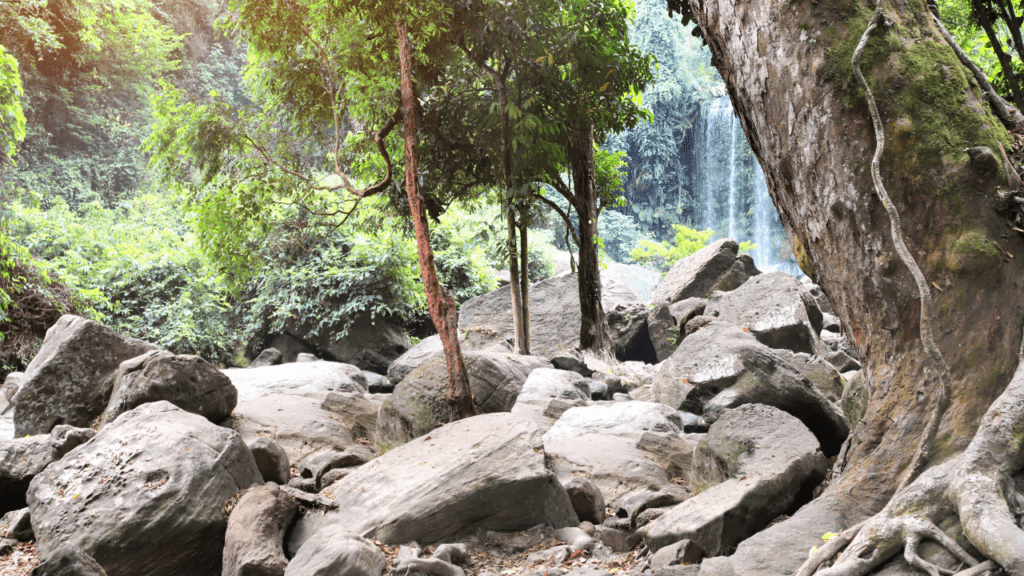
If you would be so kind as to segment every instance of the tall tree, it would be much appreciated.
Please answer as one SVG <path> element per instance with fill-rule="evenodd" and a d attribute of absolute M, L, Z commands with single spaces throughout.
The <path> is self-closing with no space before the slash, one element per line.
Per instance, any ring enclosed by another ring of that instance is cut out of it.
<path fill-rule="evenodd" d="M 825 289 L 861 355 L 870 384 L 870 402 L 864 419 L 857 424 L 825 493 L 790 518 L 740 545 L 731 560 L 738 573 L 793 573 L 822 534 L 841 531 L 876 513 L 830 574 L 864 574 L 902 550 L 915 567 L 931 571 L 915 553 L 920 538 L 940 539 L 936 524 L 965 539 L 1011 574 L 1024 574 L 1024 533 L 1011 522 L 1019 502 L 1008 475 L 1020 470 L 1021 428 L 1024 424 L 1019 355 L 1024 317 L 1019 287 L 1024 273 L 1014 255 L 1024 252 L 1024 239 L 1006 226 L 1016 218 L 995 188 L 1020 188 L 1000 150 L 1013 142 L 984 100 L 980 88 L 944 38 L 923 0 L 870 2 L 862 0 L 782 5 L 768 0 L 673 3 L 699 23 L 747 135 L 765 171 L 772 198 L 796 244 L 803 269 Z M 772 558 L 754 555 L 755 546 L 773 546 Z M 852 540 L 848 532 L 830 548 L 841 548 Z M 934 350 L 927 335 L 928 315 L 934 328 Z M 942 363 L 949 363 L 949 386 L 944 385 Z"/>

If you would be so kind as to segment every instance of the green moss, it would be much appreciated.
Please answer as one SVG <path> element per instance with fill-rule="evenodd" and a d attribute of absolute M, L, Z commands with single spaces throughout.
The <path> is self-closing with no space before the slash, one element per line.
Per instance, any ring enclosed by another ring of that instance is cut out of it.
<path fill-rule="evenodd" d="M 951 271 L 964 273 L 965 272 L 977 273 L 998 269 L 1001 258 L 1000 251 L 991 239 L 981 230 L 971 230 L 961 235 L 953 245 L 947 256 L 947 266 Z"/>

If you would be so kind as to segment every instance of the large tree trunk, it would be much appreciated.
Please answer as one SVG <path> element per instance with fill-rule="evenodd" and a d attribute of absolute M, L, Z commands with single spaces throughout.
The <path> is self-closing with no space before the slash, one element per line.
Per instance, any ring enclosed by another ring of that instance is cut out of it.
<path fill-rule="evenodd" d="M 890 219 L 874 194 L 869 166 L 876 143 L 864 95 L 854 78 L 850 58 L 873 12 L 874 3 L 865 0 L 798 3 L 763 0 L 689 0 L 749 140 L 764 169 L 769 191 L 806 270 L 831 298 L 851 340 L 860 353 L 870 383 L 871 399 L 863 421 L 856 423 L 845 465 L 823 495 L 795 516 L 754 538 L 778 545 L 771 557 L 744 556 L 744 545 L 737 552 L 748 574 L 791 574 L 825 531 L 838 531 L 884 508 L 912 457 L 929 414 L 933 389 L 940 384 L 920 340 L 918 294 L 913 278 L 897 256 L 889 233 Z M 1016 366 L 1022 319 L 1021 266 L 1024 244 L 996 210 L 995 185 L 1005 182 L 1001 163 L 970 162 L 964 149 L 986 145 L 998 155 L 998 143 L 1011 144 L 1006 131 L 990 112 L 978 86 L 935 27 L 924 0 L 886 1 L 883 13 L 892 24 L 869 39 L 861 67 L 876 97 L 889 144 L 881 160 L 881 173 L 903 222 L 902 235 L 933 289 L 936 339 L 953 375 L 953 400 L 942 422 L 930 463 L 941 462 L 963 451 L 974 435 L 982 415 L 1005 388 Z"/>
<path fill-rule="evenodd" d="M 601 302 L 601 285 L 597 246 L 594 239 L 597 235 L 598 210 L 593 151 L 593 127 L 588 118 L 581 114 L 570 124 L 568 154 L 573 180 L 573 207 L 577 211 L 579 223 L 579 255 L 578 284 L 581 312 L 580 349 L 595 351 L 600 354 L 608 354 L 610 350 L 610 341 L 607 330 L 605 316 Z"/>
<path fill-rule="evenodd" d="M 448 391 L 446 397 L 453 421 L 468 417 L 478 413 L 474 400 L 458 338 L 457 304 L 450 293 L 442 288 L 439 282 L 434 263 L 434 257 L 430 243 L 429 228 L 423 200 L 418 189 L 418 155 L 417 151 L 419 123 L 412 77 L 411 52 L 406 24 L 399 22 L 397 26 L 401 80 L 402 109 L 404 118 L 406 173 L 406 190 L 415 231 L 419 266 L 425 289 L 430 315 L 441 340 L 448 370 Z"/>

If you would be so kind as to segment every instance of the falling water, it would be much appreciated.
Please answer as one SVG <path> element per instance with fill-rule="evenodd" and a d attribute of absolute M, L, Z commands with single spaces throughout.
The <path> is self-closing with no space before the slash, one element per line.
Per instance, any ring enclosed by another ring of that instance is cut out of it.
<path fill-rule="evenodd" d="M 751 241 L 758 245 L 750 254 L 761 271 L 782 270 L 795 274 L 801 274 L 794 261 L 779 256 L 789 242 L 768 192 L 764 175 L 758 162 L 753 156 L 743 135 L 729 98 L 725 96 L 717 99 L 710 104 L 706 113 L 704 147 L 700 154 L 697 190 L 701 193 L 701 204 L 704 208 L 703 226 L 741 242 Z M 750 215 L 745 224 L 740 215 Z M 728 214 L 722 213 L 727 206 Z"/>

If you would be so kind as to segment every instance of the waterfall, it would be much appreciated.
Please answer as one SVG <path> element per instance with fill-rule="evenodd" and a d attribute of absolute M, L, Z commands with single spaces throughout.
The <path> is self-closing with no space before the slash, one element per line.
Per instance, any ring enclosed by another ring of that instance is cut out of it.
<path fill-rule="evenodd" d="M 789 241 L 769 194 L 764 175 L 743 134 L 728 95 L 713 101 L 707 108 L 704 126 L 704 145 L 699 154 L 697 187 L 701 205 L 704 210 L 703 227 L 715 231 L 715 237 L 727 236 L 740 242 L 751 241 L 757 246 L 750 254 L 761 271 L 781 270 L 797 275 L 801 273 L 793 260 L 784 258 Z"/>

